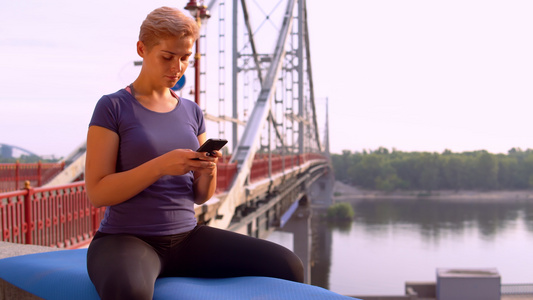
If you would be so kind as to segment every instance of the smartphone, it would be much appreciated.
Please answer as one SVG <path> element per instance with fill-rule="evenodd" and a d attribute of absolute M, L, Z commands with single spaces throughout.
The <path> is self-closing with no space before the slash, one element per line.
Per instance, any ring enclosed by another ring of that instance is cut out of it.
<path fill-rule="evenodd" d="M 223 139 L 208 139 L 206 142 L 197 149 L 197 152 L 207 152 L 207 155 L 210 155 L 210 153 L 216 150 L 220 150 L 227 142 L 227 140 Z"/>

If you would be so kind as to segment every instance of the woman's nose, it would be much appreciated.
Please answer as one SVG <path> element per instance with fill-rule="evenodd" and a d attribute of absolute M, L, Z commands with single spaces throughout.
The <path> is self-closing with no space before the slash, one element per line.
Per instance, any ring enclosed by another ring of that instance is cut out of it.
<path fill-rule="evenodd" d="M 179 60 L 178 60 L 172 64 L 172 68 L 171 68 L 173 72 L 180 73 L 182 72 L 184 67 L 181 61 Z"/>

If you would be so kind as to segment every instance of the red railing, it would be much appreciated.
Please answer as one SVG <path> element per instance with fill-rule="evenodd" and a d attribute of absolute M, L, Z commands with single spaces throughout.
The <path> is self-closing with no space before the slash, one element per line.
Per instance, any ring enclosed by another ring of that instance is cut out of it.
<path fill-rule="evenodd" d="M 23 190 L 0 194 L 0 224 L 1 240 L 9 242 L 57 247 L 62 248 L 73 248 L 88 242 L 97 230 L 105 209 L 93 207 L 87 199 L 84 181 L 66 185 L 50 187 L 27 188 Z"/>
<path fill-rule="evenodd" d="M 18 190 L 24 186 L 25 181 L 29 181 L 32 186 L 40 186 L 48 182 L 63 170 L 65 166 L 64 162 L 60 163 L 18 163 L 8 163 L 0 164 L 0 193 L 10 191 Z"/>
<path fill-rule="evenodd" d="M 25 189 L 0 194 L 0 241 L 48 246 L 63 248 L 77 248 L 89 242 L 96 231 L 105 212 L 105 208 L 94 208 L 87 199 L 84 180 L 61 186 L 31 188 L 28 183 Z M 275 174 L 315 159 L 325 160 L 323 156 L 315 154 L 304 154 L 286 156 L 272 155 L 272 165 L 271 174 Z M 217 168 L 217 194 L 228 190 L 237 171 L 237 164 L 225 162 L 226 158 L 222 158 L 219 162 Z M 250 177 L 252 181 L 267 177 L 269 173 L 269 155 L 257 154 L 252 165 Z"/>
<path fill-rule="evenodd" d="M 230 163 L 225 161 L 229 161 L 229 157 L 222 157 L 217 165 L 217 184 L 216 193 L 221 193 L 229 189 L 235 175 L 237 171 L 237 163 Z"/>
<path fill-rule="evenodd" d="M 252 182 L 269 177 L 269 158 L 272 157 L 271 170 L 271 174 L 276 174 L 293 168 L 294 167 L 299 166 L 311 160 L 319 159 L 323 160 L 326 158 L 320 154 L 308 153 L 305 154 L 294 155 L 264 154 L 256 154 L 250 172 L 250 181 Z"/>

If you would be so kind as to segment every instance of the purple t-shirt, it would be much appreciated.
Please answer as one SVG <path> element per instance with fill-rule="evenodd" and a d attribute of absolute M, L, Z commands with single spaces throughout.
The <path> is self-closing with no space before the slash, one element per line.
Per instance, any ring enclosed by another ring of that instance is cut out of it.
<path fill-rule="evenodd" d="M 197 104 L 189 100 L 181 98 L 175 109 L 166 113 L 160 113 L 149 110 L 143 106 L 124 88 L 115 93 L 104 96 L 97 103 L 89 126 L 98 126 L 106 128 L 118 134 L 120 139 L 116 167 L 117 172 L 125 171 L 136 167 L 156 157 L 175 149 L 191 149 L 196 150 L 199 146 L 197 136 L 205 132 L 205 125 L 202 111 Z M 99 229 L 103 233 L 123 233 L 143 235 L 167 235 L 185 232 L 193 229 L 196 225 L 194 209 L 193 172 L 180 176 L 163 176 L 153 184 L 129 200 L 107 208 Z"/>

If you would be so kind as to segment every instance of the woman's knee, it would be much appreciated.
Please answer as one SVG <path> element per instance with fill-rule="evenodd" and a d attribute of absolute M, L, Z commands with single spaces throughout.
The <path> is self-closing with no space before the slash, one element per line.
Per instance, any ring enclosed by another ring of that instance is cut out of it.
<path fill-rule="evenodd" d="M 304 282 L 304 266 L 300 258 L 292 251 L 282 246 L 272 242 L 266 241 L 261 241 L 264 245 L 262 252 L 263 260 L 259 263 L 260 267 L 272 274 L 266 276 L 268 276 L 299 282 Z"/>
<path fill-rule="evenodd" d="M 147 282 L 146 280 L 139 280 L 123 273 L 123 276 L 110 278 L 101 281 L 98 286 L 95 285 L 99 295 L 102 300 L 110 299 L 119 300 L 117 299 L 132 300 L 148 300 L 152 299 L 154 290 L 154 283 Z"/>
<path fill-rule="evenodd" d="M 285 265 L 286 270 L 284 273 L 285 279 L 289 280 L 304 283 L 304 267 L 303 263 L 299 257 L 293 252 L 287 249 L 283 255 L 279 259 L 283 261 Z"/>
<path fill-rule="evenodd" d="M 152 299 L 155 281 L 161 270 L 161 262 L 158 255 L 152 248 L 142 241 L 130 236 L 105 236 L 93 241 L 88 249 L 87 262 L 88 274 L 98 293 L 102 299 Z"/>

